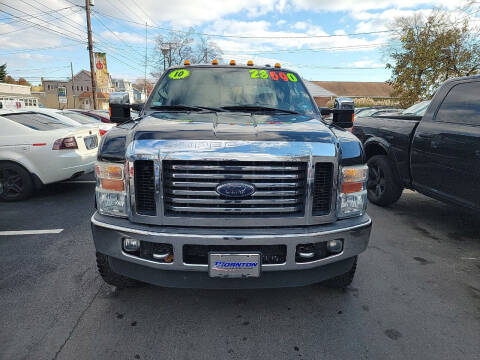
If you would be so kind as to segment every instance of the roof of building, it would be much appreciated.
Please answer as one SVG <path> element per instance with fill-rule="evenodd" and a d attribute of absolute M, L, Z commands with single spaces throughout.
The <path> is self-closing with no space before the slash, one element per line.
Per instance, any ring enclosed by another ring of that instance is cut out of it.
<path fill-rule="evenodd" d="M 96 94 L 96 98 L 99 99 L 109 99 L 109 95 L 108 93 L 98 92 Z M 92 97 L 92 92 L 90 91 L 86 91 L 79 95 L 80 98 L 88 98 Z"/>
<path fill-rule="evenodd" d="M 335 94 L 324 88 L 312 82 L 304 80 L 304 82 L 308 90 L 313 97 L 331 97 L 336 96 Z"/>
<path fill-rule="evenodd" d="M 385 82 L 349 82 L 327 81 L 313 81 L 314 84 L 327 90 L 333 93 L 337 96 L 364 97 L 392 97 L 393 87 Z"/>

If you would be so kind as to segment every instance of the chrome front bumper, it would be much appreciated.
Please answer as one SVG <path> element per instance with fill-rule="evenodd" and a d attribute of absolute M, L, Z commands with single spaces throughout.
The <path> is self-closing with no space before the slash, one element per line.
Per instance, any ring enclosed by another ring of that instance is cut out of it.
<path fill-rule="evenodd" d="M 254 228 L 231 229 L 227 228 L 210 228 L 168 227 L 152 226 L 132 223 L 126 219 L 108 217 L 96 213 L 91 217 L 93 237 L 97 252 L 104 254 L 117 261 L 115 271 L 123 272 L 117 267 L 128 263 L 153 270 L 157 273 L 176 272 L 186 273 L 191 272 L 202 273 L 202 276 L 208 277 L 208 265 L 188 264 L 183 262 L 183 245 L 286 245 L 287 249 L 286 261 L 282 264 L 262 264 L 262 273 L 276 272 L 280 277 L 282 271 L 289 272 L 317 268 L 351 259 L 365 250 L 368 244 L 372 223 L 367 214 L 357 218 L 340 220 L 330 224 L 307 227 L 291 227 L 258 229 Z M 161 263 L 144 259 L 127 254 L 122 249 L 122 241 L 123 237 L 132 237 L 140 240 L 158 243 L 167 243 L 173 245 L 174 259 L 172 263 Z M 315 261 L 299 263 L 295 261 L 296 246 L 300 244 L 321 242 L 341 238 L 344 244 L 343 252 Z M 126 271 L 126 275 L 142 281 L 157 283 L 148 277 Z M 165 286 L 176 286 L 171 284 Z"/>

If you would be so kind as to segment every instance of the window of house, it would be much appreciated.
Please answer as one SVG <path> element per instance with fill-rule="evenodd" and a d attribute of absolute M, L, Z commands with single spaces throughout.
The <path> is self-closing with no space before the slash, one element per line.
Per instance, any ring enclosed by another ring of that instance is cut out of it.
<path fill-rule="evenodd" d="M 435 120 L 445 122 L 480 126 L 480 81 L 475 82 L 467 82 L 455 85 L 448 93 L 441 105 L 437 113 Z"/>

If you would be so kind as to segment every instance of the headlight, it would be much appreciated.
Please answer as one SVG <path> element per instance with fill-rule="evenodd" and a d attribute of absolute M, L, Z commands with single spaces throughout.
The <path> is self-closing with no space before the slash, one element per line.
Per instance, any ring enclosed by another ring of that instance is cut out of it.
<path fill-rule="evenodd" d="M 125 186 L 124 165 L 104 162 L 97 162 L 95 166 L 96 180 L 96 192 L 97 208 L 100 214 L 114 216 L 127 217 L 126 195 Z"/>
<path fill-rule="evenodd" d="M 368 169 L 367 165 L 362 165 L 358 166 L 343 167 L 340 172 L 339 187 L 337 203 L 337 218 L 345 218 L 359 216 L 365 214 L 367 203 L 367 197 L 366 184 L 368 176 Z"/>

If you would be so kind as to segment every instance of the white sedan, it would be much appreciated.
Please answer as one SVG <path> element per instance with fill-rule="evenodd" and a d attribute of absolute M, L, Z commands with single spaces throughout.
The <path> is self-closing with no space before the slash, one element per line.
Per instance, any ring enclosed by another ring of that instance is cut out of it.
<path fill-rule="evenodd" d="M 0 177 L 0 199 L 7 201 L 14 201 L 24 199 L 31 195 L 34 189 L 43 185 L 68 179 L 87 173 L 93 172 L 100 138 L 98 127 L 86 126 L 79 126 L 75 127 L 66 124 L 54 117 L 36 112 L 21 111 L 23 112 L 0 113 Z"/>
<path fill-rule="evenodd" d="M 96 126 L 99 130 L 101 137 L 109 130 L 117 124 L 111 123 L 104 123 L 96 119 L 82 114 L 71 110 L 61 110 L 45 108 L 39 108 L 32 111 L 55 117 L 59 120 L 67 124 L 71 124 L 72 126 L 87 125 Z"/>

